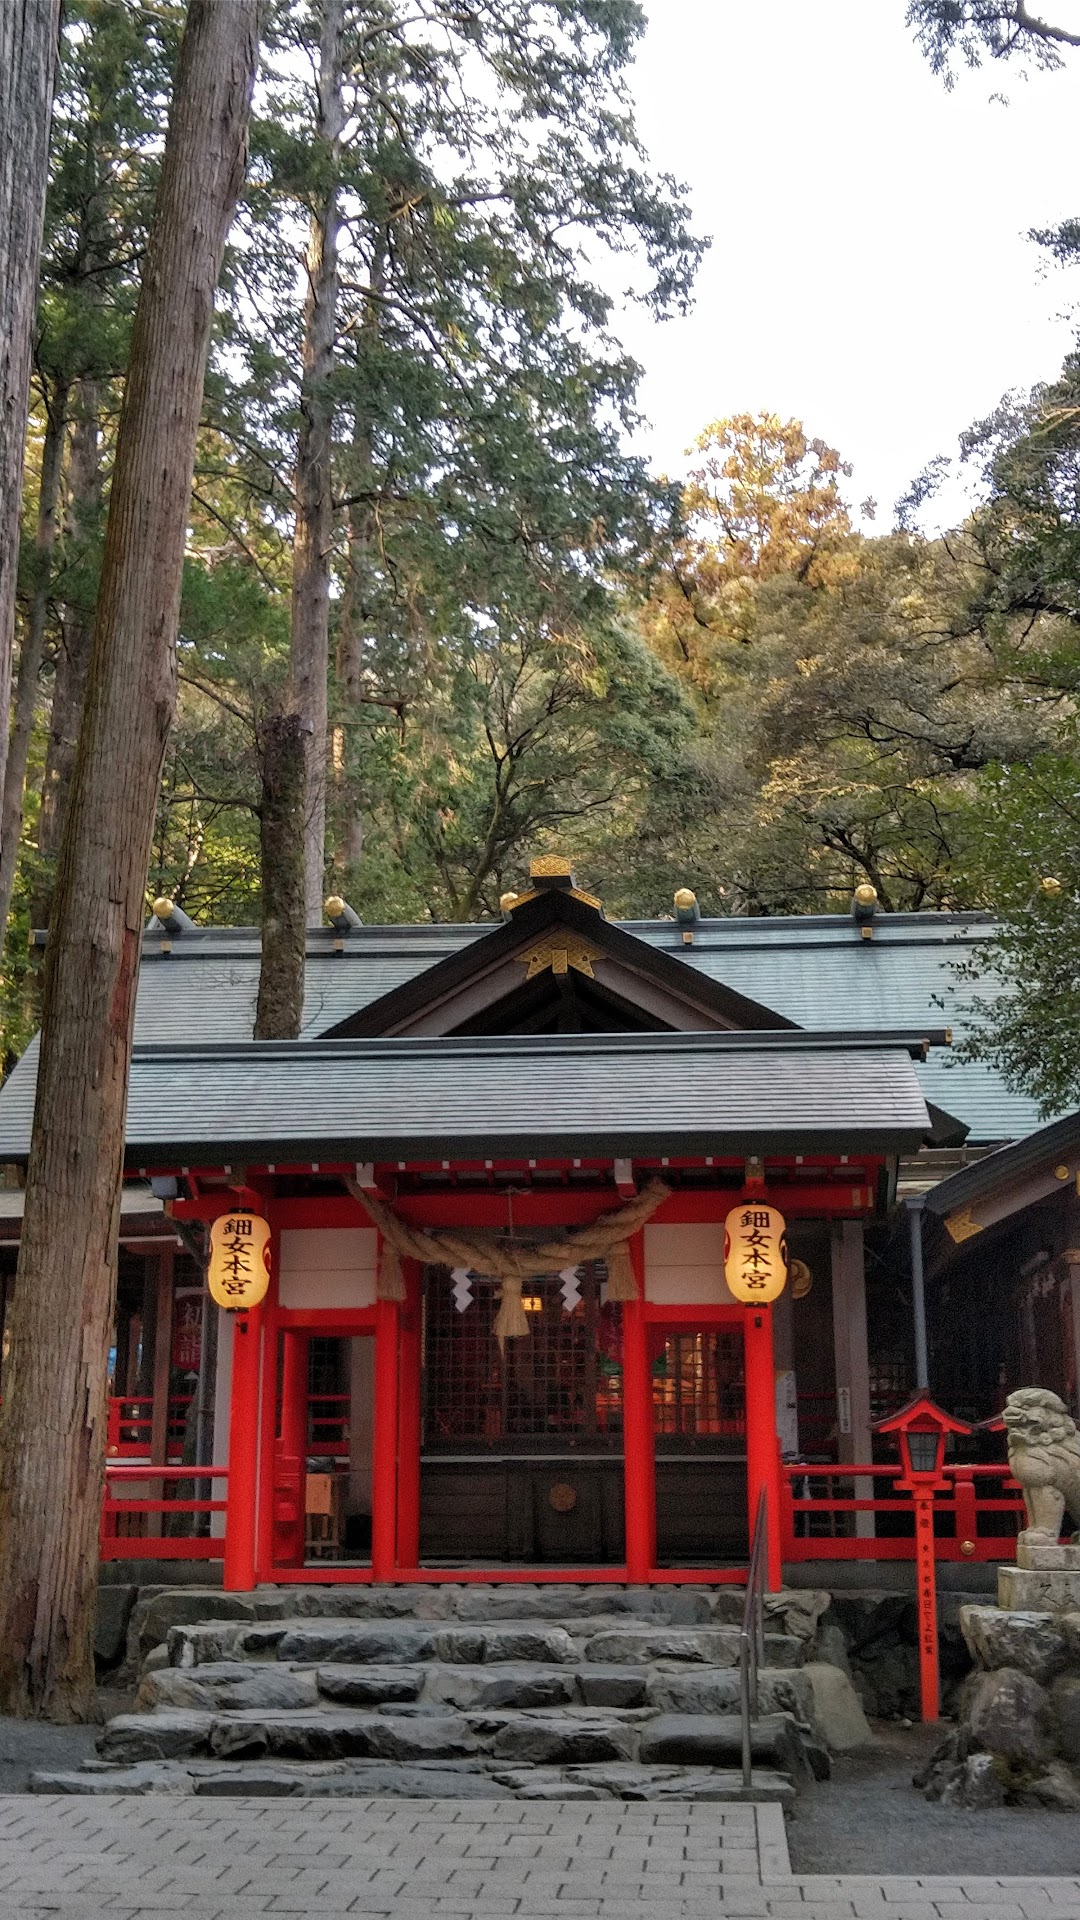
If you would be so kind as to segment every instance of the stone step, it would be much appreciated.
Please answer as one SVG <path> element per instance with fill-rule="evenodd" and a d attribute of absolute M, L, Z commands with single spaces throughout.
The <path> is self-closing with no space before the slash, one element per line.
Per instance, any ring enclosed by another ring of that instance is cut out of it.
<path fill-rule="evenodd" d="M 487 1759 L 503 1766 L 576 1766 L 610 1762 L 724 1767 L 740 1757 L 739 1715 L 665 1714 L 643 1709 L 563 1707 L 547 1711 L 512 1709 L 451 1712 L 429 1704 L 370 1711 L 326 1704 L 319 1706 L 277 1710 L 244 1708 L 221 1713 L 177 1708 L 117 1716 L 106 1725 L 98 1739 L 99 1758 L 112 1766 L 212 1756 L 222 1759 L 283 1759 L 319 1762 L 359 1759 L 401 1762 Z M 827 1756 L 790 1714 L 774 1714 L 758 1720 L 752 1731 L 753 1751 L 758 1761 L 809 1777 L 827 1772 Z"/>
<path fill-rule="evenodd" d="M 478 1623 L 408 1620 L 359 1621 L 341 1617 L 311 1619 L 297 1618 L 259 1622 L 207 1620 L 170 1627 L 167 1642 L 168 1664 L 183 1668 L 254 1658 L 304 1665 L 354 1664 L 411 1665 L 429 1661 L 466 1665 L 515 1662 L 551 1665 L 584 1662 L 613 1667 L 673 1662 L 723 1668 L 735 1667 L 739 1656 L 739 1629 L 730 1625 L 677 1626 L 629 1621 L 619 1624 L 596 1618 L 572 1623 L 522 1620 Z M 795 1635 L 765 1634 L 765 1665 L 790 1669 L 802 1663 L 803 1644 Z"/>
<path fill-rule="evenodd" d="M 30 1777 L 30 1792 L 63 1795 L 136 1795 L 166 1793 L 214 1796 L 478 1799 L 684 1801 L 795 1803 L 795 1789 L 789 1776 L 769 1767 L 755 1767 L 751 1788 L 745 1789 L 739 1770 L 611 1762 L 568 1767 L 480 1767 L 476 1764 L 342 1762 L 313 1765 L 284 1762 L 245 1762 L 191 1759 L 143 1762 L 121 1767 L 91 1764 L 79 1771 L 38 1772 Z"/>
<path fill-rule="evenodd" d="M 735 1668 L 686 1668 L 685 1663 L 609 1667 L 597 1662 L 558 1666 L 490 1662 L 473 1665 L 430 1663 L 405 1666 L 330 1664 L 310 1666 L 260 1660 L 208 1662 L 194 1666 L 157 1668 L 144 1674 L 135 1703 L 137 1712 L 174 1709 L 219 1712 L 246 1709 L 312 1708 L 322 1700 L 358 1707 L 417 1702 L 462 1710 L 510 1708 L 532 1709 L 576 1705 L 612 1708 L 649 1708 L 689 1714 L 737 1712 L 739 1704 L 739 1677 Z M 789 1712 L 806 1723 L 813 1719 L 814 1701 L 810 1675 L 801 1668 L 764 1670 L 760 1677 L 760 1702 L 763 1712 Z"/>

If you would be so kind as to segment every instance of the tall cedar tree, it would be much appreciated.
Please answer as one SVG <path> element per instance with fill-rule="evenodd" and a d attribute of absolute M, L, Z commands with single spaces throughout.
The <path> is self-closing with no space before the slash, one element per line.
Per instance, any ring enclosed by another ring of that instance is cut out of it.
<path fill-rule="evenodd" d="M 59 0 L 21 0 L 20 4 L 0 6 L 0 788 L 2 792 L 8 747 L 22 474 L 38 264 L 46 194 L 49 130 L 59 27 Z"/>
<path fill-rule="evenodd" d="M 635 293 L 659 312 L 685 305 L 699 254 L 672 182 L 644 172 L 625 81 L 644 16 L 632 0 L 503 0 L 481 7 L 454 0 L 318 0 L 272 10 L 242 254 L 238 250 L 216 422 L 240 486 L 276 507 L 281 473 L 289 473 L 296 531 L 292 580 L 292 700 L 309 727 L 306 889 L 309 915 L 318 912 L 322 892 L 329 718 L 346 744 L 335 773 L 362 770 L 368 710 L 388 716 L 439 678 L 470 671 L 469 656 L 532 633 L 555 640 L 608 599 L 608 569 L 638 554 L 666 496 L 621 449 L 620 429 L 633 420 L 637 373 L 607 334 L 612 301 L 593 282 L 597 252 L 639 253 Z M 355 821 L 335 821 L 339 842 L 358 848 Z M 305 301 L 295 299 L 299 257 Z"/>
<path fill-rule="evenodd" d="M 183 556 L 205 361 L 226 233 L 243 176 L 248 118 L 257 52 L 257 0 L 190 0 L 146 267 L 134 326 L 82 728 L 62 842 L 45 976 L 41 1055 L 14 1311 L 13 1352 L 0 1423 L 0 1556 L 6 1579 L 0 1599 L 0 1701 L 7 1712 L 83 1720 L 92 1713 L 97 1541 L 103 1477 L 107 1365 L 114 1301 L 128 1068 L 149 849 L 164 751 L 175 705 L 175 652 Z"/>

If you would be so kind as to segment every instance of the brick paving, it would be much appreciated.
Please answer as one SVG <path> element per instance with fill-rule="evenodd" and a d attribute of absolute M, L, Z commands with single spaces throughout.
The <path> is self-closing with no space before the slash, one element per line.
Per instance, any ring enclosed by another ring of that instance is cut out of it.
<path fill-rule="evenodd" d="M 188 1920 L 246 1920 L 246 1916 L 371 1916 L 371 1920 L 736 1920 L 980 1920 L 1080 1920 L 1080 1879 L 791 1875 L 781 1810 L 774 1806 L 667 1803 L 175 1798 L 149 1793 L 140 1797 L 0 1796 L 0 1920 L 151 1920 L 172 1914 Z"/>

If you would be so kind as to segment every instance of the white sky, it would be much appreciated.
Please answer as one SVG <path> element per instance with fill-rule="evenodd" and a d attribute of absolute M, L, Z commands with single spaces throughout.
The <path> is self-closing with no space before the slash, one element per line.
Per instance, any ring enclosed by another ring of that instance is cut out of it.
<path fill-rule="evenodd" d="M 642 402 L 650 423 L 642 448 L 670 474 L 684 470 L 683 449 L 710 419 L 763 408 L 798 417 L 854 463 L 851 498 L 876 497 L 881 528 L 913 476 L 937 453 L 955 454 L 958 434 L 1008 390 L 1054 375 L 1078 328 L 1068 311 L 1080 302 L 1080 271 L 1059 269 L 1025 234 L 1080 213 L 1080 53 L 1057 73 L 1023 73 L 1015 63 L 985 65 L 948 92 L 918 52 L 904 24 L 905 0 L 644 0 L 651 21 L 634 76 L 640 126 L 652 161 L 688 183 L 698 231 L 712 236 L 691 317 L 656 325 L 632 308 L 620 318 L 619 336 L 646 368 Z M 1064 25 L 1080 28 L 1080 0 L 1046 0 L 1040 11 Z M 964 498 L 957 483 L 926 516 L 927 526 L 956 516 Z"/>

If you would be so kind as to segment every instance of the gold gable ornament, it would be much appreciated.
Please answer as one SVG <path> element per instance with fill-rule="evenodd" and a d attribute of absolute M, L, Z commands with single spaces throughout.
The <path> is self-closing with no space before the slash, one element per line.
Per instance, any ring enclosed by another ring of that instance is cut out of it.
<path fill-rule="evenodd" d="M 548 969 L 556 976 L 566 976 L 571 968 L 589 978 L 594 978 L 593 961 L 602 957 L 598 949 L 581 939 L 570 938 L 561 940 L 554 939 L 540 944 L 517 956 L 519 963 L 527 966 L 526 981 L 530 981 Z"/>
<path fill-rule="evenodd" d="M 210 1254 L 207 1271 L 207 1283 L 211 1297 L 218 1306 L 231 1313 L 244 1311 L 259 1304 L 265 1297 L 269 1286 L 271 1227 L 266 1219 L 247 1210 L 236 1210 L 215 1220 L 210 1229 Z"/>

